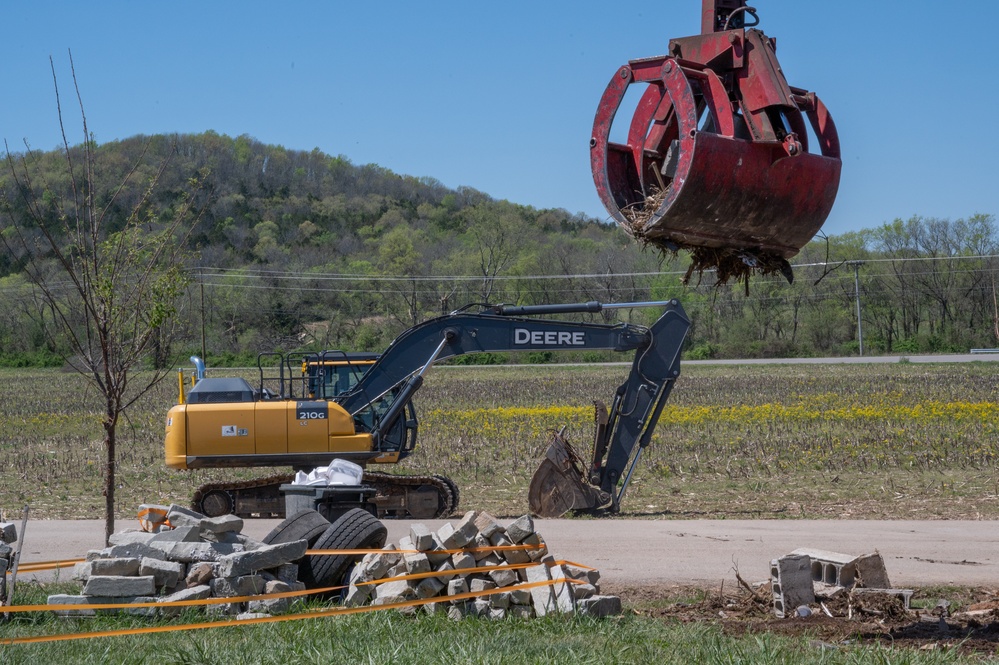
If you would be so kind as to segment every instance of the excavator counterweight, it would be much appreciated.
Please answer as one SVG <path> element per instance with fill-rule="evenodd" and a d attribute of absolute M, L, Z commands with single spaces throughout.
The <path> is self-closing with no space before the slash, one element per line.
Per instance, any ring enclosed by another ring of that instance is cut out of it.
<path fill-rule="evenodd" d="M 742 0 L 702 0 L 702 34 L 670 40 L 666 55 L 630 61 L 615 72 L 598 105 L 590 141 L 592 175 L 600 198 L 611 216 L 635 238 L 668 251 L 691 250 L 701 257 L 715 253 L 733 253 L 745 258 L 747 265 L 776 266 L 790 278 L 785 263 L 813 238 L 831 211 L 838 189 L 841 169 L 840 148 L 836 129 L 828 110 L 815 93 L 789 85 L 775 56 L 776 42 L 752 26 L 759 24 L 757 13 Z M 612 124 L 631 85 L 643 89 L 622 143 L 611 140 Z"/>

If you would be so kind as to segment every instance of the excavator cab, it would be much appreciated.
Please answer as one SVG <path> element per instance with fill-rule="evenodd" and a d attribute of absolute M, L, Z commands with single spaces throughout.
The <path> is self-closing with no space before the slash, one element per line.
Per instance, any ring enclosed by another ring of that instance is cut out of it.
<path fill-rule="evenodd" d="M 830 113 L 816 93 L 788 84 L 776 57 L 776 42 L 754 26 L 761 22 L 756 9 L 739 0 L 703 0 L 701 34 L 669 40 L 668 54 L 630 61 L 615 72 L 598 105 L 590 141 L 592 174 L 598 194 L 612 218 L 637 240 L 671 253 L 687 249 L 700 269 L 717 268 L 742 274 L 729 263 L 765 273 L 779 271 L 792 280 L 787 262 L 817 233 L 832 209 L 840 181 L 841 159 L 837 132 Z M 641 95 L 630 121 L 625 118 L 626 136 L 623 142 L 610 139 L 616 116 L 633 85 Z"/>

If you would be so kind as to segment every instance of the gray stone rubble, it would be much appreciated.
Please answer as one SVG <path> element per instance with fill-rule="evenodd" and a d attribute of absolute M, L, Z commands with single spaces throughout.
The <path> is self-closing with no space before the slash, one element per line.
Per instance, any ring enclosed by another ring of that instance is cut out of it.
<path fill-rule="evenodd" d="M 346 606 L 382 605 L 440 598 L 440 602 L 429 602 L 416 607 L 398 608 L 404 612 L 441 612 L 456 620 L 472 616 L 494 619 L 576 613 L 596 617 L 605 617 L 621 613 L 621 600 L 615 596 L 599 595 L 599 571 L 559 564 L 549 552 L 531 517 L 526 515 L 504 527 L 488 513 L 470 511 L 455 523 L 446 523 L 434 533 L 422 524 L 413 524 L 410 535 L 401 539 L 397 545 L 389 544 L 381 552 L 366 555 L 353 567 L 344 601 Z M 390 578 L 426 572 L 427 577 L 397 581 Z M 550 581 L 556 584 L 521 588 L 517 586 Z M 488 550 L 483 548 L 512 547 L 519 544 L 528 548 Z M 461 572 L 473 568 L 496 568 L 488 571 Z M 442 550 L 464 550 L 442 554 Z M 472 593 L 470 597 L 448 598 Z M 523 566 L 511 569 L 506 567 L 515 564 Z"/>
<path fill-rule="evenodd" d="M 304 556 L 308 545 L 304 540 L 268 546 L 242 534 L 243 520 L 232 515 L 210 518 L 180 506 L 146 506 L 163 511 L 172 528 L 160 523 L 153 525 L 154 532 L 130 529 L 113 534 L 109 548 L 87 552 L 86 561 L 75 565 L 73 577 L 85 583 L 81 595 L 56 594 L 48 597 L 49 605 L 127 604 L 150 602 L 163 603 L 267 594 L 304 590 L 306 586 L 297 580 L 298 572 L 295 562 Z M 60 616 L 91 616 L 98 612 L 123 612 L 145 616 L 175 616 L 189 609 L 203 609 L 213 616 L 238 615 L 245 612 L 272 613 L 287 611 L 291 600 L 281 598 L 216 604 L 204 606 L 139 608 L 124 610 L 78 610 L 56 611 Z M 4 525 L 0 525 L 0 533 L 5 537 Z"/>

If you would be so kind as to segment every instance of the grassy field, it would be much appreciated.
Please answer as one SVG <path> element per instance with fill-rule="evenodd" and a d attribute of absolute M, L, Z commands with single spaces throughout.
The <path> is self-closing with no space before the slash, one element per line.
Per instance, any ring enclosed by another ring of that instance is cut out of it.
<path fill-rule="evenodd" d="M 626 515 L 678 519 L 695 517 L 985 519 L 999 518 L 999 442 L 999 393 L 993 363 L 923 365 L 900 363 L 887 365 L 698 366 L 685 368 L 650 446 L 640 460 L 622 510 Z M 592 399 L 609 400 L 628 370 L 624 367 L 444 367 L 432 372 L 416 401 L 422 424 L 417 452 L 392 470 L 404 473 L 445 473 L 461 485 L 463 507 L 488 510 L 499 516 L 515 516 L 526 512 L 526 487 L 554 429 L 567 424 L 570 439 L 587 455 L 592 435 Z M 77 375 L 62 371 L 0 371 L 0 511 L 13 516 L 28 502 L 35 517 L 60 518 L 100 517 L 104 501 L 100 494 L 103 454 L 96 399 Z M 129 413 L 120 444 L 118 514 L 131 518 L 140 502 L 187 503 L 195 487 L 211 479 L 247 477 L 270 472 L 258 470 L 171 471 L 164 467 L 162 445 L 164 415 L 176 398 L 176 383 L 168 380 Z"/>
<path fill-rule="evenodd" d="M 993 364 L 896 365 L 686 367 L 649 448 L 640 461 L 623 509 L 627 516 L 676 519 L 708 517 L 991 519 L 999 517 L 999 477 L 996 472 L 997 390 Z M 991 637 L 970 650 L 930 639 L 903 644 L 859 626 L 835 626 L 835 636 L 824 635 L 820 624 L 783 632 L 786 623 L 725 622 L 727 607 L 659 589 L 653 597 L 625 596 L 626 616 L 610 620 L 565 619 L 451 622 L 439 616 L 404 616 L 394 612 L 245 627 L 0 647 L 0 663 L 311 663 L 315 662 L 514 663 L 962 663 L 983 662 L 977 653 L 996 651 Z M 462 506 L 509 517 L 526 512 L 526 487 L 553 430 L 566 424 L 572 440 L 587 452 L 592 434 L 592 399 L 609 400 L 628 369 L 623 367 L 440 368 L 431 373 L 417 400 L 422 423 L 419 450 L 395 471 L 446 473 L 462 486 Z M 64 518 L 100 517 L 102 457 L 99 417 L 94 398 L 77 375 L 55 371 L 0 371 L 0 509 L 12 517 L 28 502 L 34 517 Z M 130 413 L 120 449 L 118 515 L 132 520 L 140 502 L 187 503 L 194 488 L 209 479 L 266 474 L 269 470 L 176 472 L 163 467 L 162 439 L 164 415 L 175 399 L 175 382 L 168 381 Z M 146 619 L 114 617 L 66 621 L 32 613 L 0 625 L 0 639 L 150 625 Z M 47 593 L 79 589 L 71 585 L 21 585 L 16 603 L 42 602 Z"/>

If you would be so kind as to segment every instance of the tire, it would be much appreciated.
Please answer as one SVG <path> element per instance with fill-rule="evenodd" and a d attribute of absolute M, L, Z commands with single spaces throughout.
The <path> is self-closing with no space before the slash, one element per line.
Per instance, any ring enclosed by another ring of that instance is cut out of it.
<path fill-rule="evenodd" d="M 351 549 L 378 549 L 385 545 L 387 537 L 387 529 L 378 519 L 363 509 L 353 508 L 345 513 L 328 527 L 311 548 L 314 549 L 346 550 Z M 341 585 L 346 574 L 351 565 L 362 557 L 362 555 L 318 555 L 306 557 L 299 562 L 299 581 L 303 582 L 307 588 L 321 588 Z"/>
<path fill-rule="evenodd" d="M 306 540 L 310 549 L 329 527 L 330 523 L 318 512 L 314 510 L 305 510 L 296 513 L 281 522 L 262 539 L 265 544 L 279 544 L 293 542 L 297 540 Z"/>

